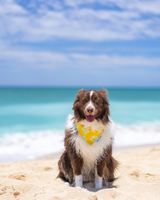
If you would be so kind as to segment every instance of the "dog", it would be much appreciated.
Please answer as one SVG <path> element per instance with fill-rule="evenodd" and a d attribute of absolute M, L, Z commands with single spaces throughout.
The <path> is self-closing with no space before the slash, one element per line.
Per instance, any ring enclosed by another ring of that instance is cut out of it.
<path fill-rule="evenodd" d="M 75 184 L 76 187 L 83 187 L 83 181 L 95 181 L 95 188 L 102 188 L 103 182 L 107 185 L 115 179 L 114 174 L 117 168 L 119 163 L 112 156 L 112 147 L 114 132 L 114 126 L 113 122 L 109 118 L 110 113 L 109 106 L 109 102 L 107 96 L 107 90 L 103 89 L 101 91 L 97 90 L 87 90 L 81 89 L 76 96 L 73 106 L 74 114 L 68 116 L 65 131 L 65 137 L 64 142 L 65 150 L 60 158 L 58 163 L 59 173 L 57 177 L 65 181 L 69 182 L 69 184 Z M 98 136 L 93 135 L 95 134 L 99 134 Z M 88 133 L 89 135 L 87 139 Z"/>

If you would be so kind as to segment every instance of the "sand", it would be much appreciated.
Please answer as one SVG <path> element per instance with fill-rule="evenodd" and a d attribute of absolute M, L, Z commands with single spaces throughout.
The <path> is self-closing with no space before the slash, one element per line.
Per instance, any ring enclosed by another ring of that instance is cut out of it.
<path fill-rule="evenodd" d="M 160 147 L 152 147 L 152 148 L 133 150 L 131 151 L 115 153 L 114 155 L 120 163 L 120 167 L 116 174 L 117 179 L 114 182 L 109 188 L 104 187 L 101 189 L 94 189 L 94 182 L 86 183 L 84 184 L 84 188 L 81 189 L 69 186 L 59 179 L 55 179 L 58 173 L 57 168 L 57 163 L 58 159 L 47 159 L 30 161 L 0 164 L 0 200 L 66 200 L 71 200 L 69 199 L 78 200 L 103 200 L 101 199 L 109 200 L 113 199 L 120 200 L 160 200 Z"/>

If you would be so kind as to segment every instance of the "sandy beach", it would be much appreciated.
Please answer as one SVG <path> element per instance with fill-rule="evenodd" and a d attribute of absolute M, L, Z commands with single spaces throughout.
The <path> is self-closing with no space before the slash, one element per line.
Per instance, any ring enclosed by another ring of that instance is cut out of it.
<path fill-rule="evenodd" d="M 116 173 L 117 178 L 112 185 L 108 188 L 104 185 L 102 189 L 94 189 L 94 182 L 85 183 L 83 188 L 81 189 L 69 186 L 59 179 L 55 179 L 58 173 L 57 168 L 57 158 L 52 159 L 50 158 L 42 159 L 31 161 L 18 162 L 2 164 L 0 166 L 0 200 L 23 200 L 68 200 L 72 199 L 83 200 L 100 200 L 105 199 L 109 200 L 113 199 L 120 200 L 156 200 L 160 199 L 160 146 L 156 147 L 153 147 L 128 151 L 118 152 L 113 154 L 120 163 L 119 169 Z"/>

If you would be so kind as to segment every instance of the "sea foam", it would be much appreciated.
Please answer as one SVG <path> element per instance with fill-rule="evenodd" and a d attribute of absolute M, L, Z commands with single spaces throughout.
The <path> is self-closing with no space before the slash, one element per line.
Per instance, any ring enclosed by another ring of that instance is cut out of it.
<path fill-rule="evenodd" d="M 8 162 L 26 160 L 30 160 L 49 154 L 59 152 L 64 150 L 64 146 L 63 142 L 64 136 L 64 130 L 46 130 L 42 131 L 33 131 L 26 133 L 18 132 L 13 134 L 5 133 L 0 139 L 0 162 Z M 114 145 L 119 147 L 140 145 L 149 144 L 160 143 L 160 121 L 155 122 L 146 122 L 134 125 L 129 125 L 115 124 L 115 136 Z"/>
<path fill-rule="evenodd" d="M 64 136 L 63 131 L 55 130 L 47 130 L 43 131 L 37 131 L 25 133 L 18 132 L 11 135 L 9 134 L 4 134 L 4 136 L 0 138 L 0 162 L 8 162 L 26 160 L 31 160 L 51 153 L 55 153 L 63 150 L 63 140 Z"/>

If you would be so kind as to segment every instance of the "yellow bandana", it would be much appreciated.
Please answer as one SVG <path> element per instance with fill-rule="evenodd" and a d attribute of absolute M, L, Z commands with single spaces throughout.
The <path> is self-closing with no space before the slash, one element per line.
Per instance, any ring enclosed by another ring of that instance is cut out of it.
<path fill-rule="evenodd" d="M 96 141 L 98 142 L 101 137 L 101 135 L 103 131 L 103 130 L 104 129 L 100 128 L 97 130 L 92 130 L 91 127 L 89 127 L 85 128 L 82 124 L 76 123 L 77 128 L 79 133 L 84 140 L 90 145 L 91 145 Z"/>

